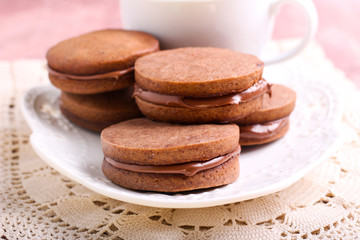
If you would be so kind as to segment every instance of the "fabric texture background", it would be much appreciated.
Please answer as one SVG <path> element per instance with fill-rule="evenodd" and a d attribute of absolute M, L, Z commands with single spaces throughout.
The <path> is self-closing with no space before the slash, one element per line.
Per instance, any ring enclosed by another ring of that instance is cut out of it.
<path fill-rule="evenodd" d="M 296 183 L 280 192 L 251 200 L 209 208 L 187 209 L 168 209 L 145 207 L 111 199 L 98 194 L 63 176 L 43 162 L 33 151 L 29 142 L 31 131 L 20 112 L 20 102 L 26 90 L 33 86 L 48 84 L 45 60 L 30 60 L 4 61 L 0 62 L 0 227 L 0 239 L 360 239 L 360 95 L 355 86 L 345 77 L 344 73 L 334 68 L 331 62 L 327 60 L 322 50 L 315 42 L 300 55 L 289 62 L 294 65 L 307 65 L 305 76 L 320 77 L 341 91 L 345 109 L 343 119 L 340 127 L 343 134 L 340 147 L 334 150 L 332 156 Z M 281 48 L 287 44 L 275 43 L 274 48 Z"/>

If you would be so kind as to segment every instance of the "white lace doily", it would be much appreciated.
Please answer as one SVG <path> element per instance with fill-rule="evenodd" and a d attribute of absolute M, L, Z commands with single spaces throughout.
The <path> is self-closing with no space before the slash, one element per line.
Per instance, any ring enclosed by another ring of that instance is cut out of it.
<path fill-rule="evenodd" d="M 279 192 L 256 199 L 209 208 L 185 209 L 157 208 L 145 207 L 111 199 L 93 192 L 61 175 L 36 156 L 29 143 L 30 130 L 20 112 L 20 102 L 25 91 L 31 87 L 48 83 L 45 62 L 41 60 L 20 60 L 12 62 L 0 62 L 0 183 L 0 239 L 185 239 L 358 239 L 360 234 L 360 96 L 354 85 L 326 59 L 324 53 L 318 45 L 314 44 L 299 56 L 279 66 L 273 66 L 266 69 L 265 74 L 270 82 L 277 82 L 271 78 L 272 73 L 284 67 L 288 69 L 295 84 L 303 80 L 318 82 L 325 81 L 341 92 L 342 99 L 345 104 L 345 111 L 340 129 L 343 134 L 340 146 L 333 155 L 295 184 Z M 280 48 L 289 43 L 275 45 Z"/>

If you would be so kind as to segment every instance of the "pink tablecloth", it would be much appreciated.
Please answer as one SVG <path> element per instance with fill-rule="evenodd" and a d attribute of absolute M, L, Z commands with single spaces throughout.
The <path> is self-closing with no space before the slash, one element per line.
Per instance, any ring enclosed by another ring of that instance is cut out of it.
<path fill-rule="evenodd" d="M 97 1 L 93 0 L 80 0 L 74 1 L 66 0 L 60 1 L 38 0 L 27 1 L 23 0 L 0 0 L 0 60 L 13 60 L 21 58 L 42 58 L 49 47 L 63 39 L 96 29 L 121 26 L 118 0 Z M 313 0 L 319 11 L 319 29 L 316 39 L 324 49 L 327 56 L 334 62 L 335 66 L 345 71 L 348 77 L 360 87 L 360 29 L 358 25 L 360 18 L 360 0 L 346 0 L 342 1 L 332 0 Z M 305 19 L 300 10 L 291 6 L 285 6 L 281 12 L 275 27 L 275 38 L 300 37 L 304 31 L 303 23 Z"/>

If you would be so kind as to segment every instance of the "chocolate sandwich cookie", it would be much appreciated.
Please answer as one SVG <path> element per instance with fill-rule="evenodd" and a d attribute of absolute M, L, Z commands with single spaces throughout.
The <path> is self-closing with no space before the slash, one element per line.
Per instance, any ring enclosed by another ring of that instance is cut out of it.
<path fill-rule="evenodd" d="M 134 100 L 131 96 L 133 91 L 133 87 L 129 87 L 124 89 L 112 92 L 89 95 L 82 95 L 62 92 L 60 99 L 60 109 L 64 116 L 77 125 L 88 129 L 100 132 L 100 131 L 109 126 L 116 123 L 134 118 L 137 118 L 142 116 L 136 105 Z"/>
<path fill-rule="evenodd" d="M 63 41 L 54 46 L 47 52 L 46 56 L 48 63 L 49 77 L 52 84 L 64 91 L 79 94 L 91 94 L 104 92 L 118 90 L 131 85 L 134 80 L 134 75 L 133 70 L 136 59 L 142 56 L 159 50 L 159 45 L 158 40 L 148 34 L 142 32 L 121 30 L 102 30 L 89 33 Z"/>
<path fill-rule="evenodd" d="M 122 122 L 111 126 L 103 130 L 101 134 L 101 140 L 104 157 L 102 169 L 106 177 L 116 184 L 132 189 L 162 192 L 176 192 L 207 188 L 228 184 L 236 180 L 239 174 L 239 164 L 238 157 L 240 153 L 239 138 L 239 128 L 236 124 L 218 125 L 211 124 L 197 125 L 180 125 L 156 122 L 143 118 L 139 118 Z"/>
<path fill-rule="evenodd" d="M 136 85 L 134 95 L 139 108 L 145 116 L 151 119 L 164 122 L 185 123 L 194 123 L 229 122 L 248 115 L 261 107 L 263 95 L 270 89 L 267 83 L 262 77 L 263 64 L 257 57 L 226 49 L 212 48 L 180 48 L 150 54 L 138 59 L 135 64 L 135 77 Z"/>
<path fill-rule="evenodd" d="M 239 125 L 241 134 L 240 135 L 240 145 L 256 145 L 271 142 L 284 136 L 289 128 L 289 116 L 295 107 L 296 97 L 296 93 L 289 88 L 279 84 L 274 84 L 271 88 L 271 95 L 264 95 L 263 107 L 245 118 L 235 121 L 235 123 Z"/>

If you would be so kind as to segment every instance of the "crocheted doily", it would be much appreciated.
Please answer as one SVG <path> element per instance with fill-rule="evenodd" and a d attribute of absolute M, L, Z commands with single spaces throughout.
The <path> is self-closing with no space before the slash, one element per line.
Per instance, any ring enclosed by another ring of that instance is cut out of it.
<path fill-rule="evenodd" d="M 45 164 L 33 151 L 29 143 L 30 130 L 21 114 L 19 104 L 25 91 L 31 87 L 48 83 L 45 62 L 41 60 L 21 60 L 10 62 L 4 61 L 0 62 L 0 182 L 0 239 L 101 239 L 105 238 L 116 239 L 358 239 L 360 234 L 360 96 L 354 85 L 345 77 L 344 73 L 334 68 L 319 46 L 314 43 L 299 56 L 282 64 L 290 69 L 299 68 L 303 77 L 326 81 L 340 91 L 345 105 L 345 111 L 341 125 L 343 136 L 339 149 L 334 149 L 333 155 L 295 184 L 277 193 L 251 200 L 214 207 L 193 209 L 174 209 L 145 207 L 111 199 L 90 191 L 81 185 L 66 178 Z M 280 48 L 290 42 L 275 45 Z"/>

